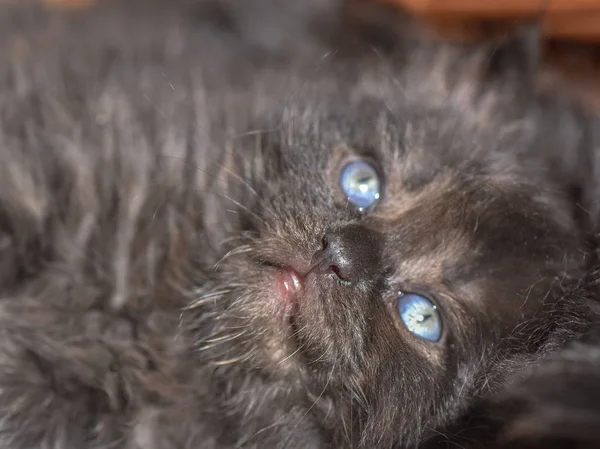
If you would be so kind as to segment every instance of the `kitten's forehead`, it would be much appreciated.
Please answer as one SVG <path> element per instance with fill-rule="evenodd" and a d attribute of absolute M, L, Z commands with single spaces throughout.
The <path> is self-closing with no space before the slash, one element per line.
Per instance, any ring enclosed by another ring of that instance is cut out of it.
<path fill-rule="evenodd" d="M 279 130 L 285 157 L 299 159 L 315 151 L 321 157 L 326 157 L 334 147 L 343 144 L 359 153 L 370 152 L 378 154 L 384 164 L 392 163 L 399 154 L 407 155 L 402 162 L 404 168 L 419 165 L 436 169 L 445 164 L 459 165 L 463 160 L 485 155 L 500 149 L 518 153 L 521 147 L 503 149 L 504 145 L 515 146 L 515 139 L 527 140 L 531 132 L 526 121 L 500 121 L 491 118 L 484 120 L 486 105 L 472 105 L 471 110 L 451 102 L 440 105 L 417 100 L 412 94 L 408 99 L 398 87 L 384 80 L 388 86 L 374 93 L 353 83 L 342 80 L 339 85 L 320 84 L 300 88 L 274 110 L 272 127 Z M 473 120 L 473 108 L 482 112 Z"/>

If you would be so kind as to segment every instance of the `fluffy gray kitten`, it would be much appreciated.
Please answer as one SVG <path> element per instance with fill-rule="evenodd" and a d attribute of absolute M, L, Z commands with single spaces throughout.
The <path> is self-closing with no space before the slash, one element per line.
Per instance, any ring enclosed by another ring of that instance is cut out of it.
<path fill-rule="evenodd" d="M 558 94 L 538 94 L 533 89 L 531 48 L 527 39 L 473 49 L 423 43 L 416 46 L 352 17 L 342 2 L 255 0 L 242 2 L 106 0 L 88 11 L 50 12 L 36 5 L 0 6 L 0 446 L 11 449 L 408 448 L 442 444 L 474 429 L 471 419 L 484 401 L 492 401 L 529 365 L 586 331 L 592 313 L 586 301 L 564 293 L 579 280 L 593 259 L 590 249 L 595 209 L 591 150 L 598 141 L 591 117 Z M 495 439 L 493 430 L 460 443 L 476 446 Z"/>

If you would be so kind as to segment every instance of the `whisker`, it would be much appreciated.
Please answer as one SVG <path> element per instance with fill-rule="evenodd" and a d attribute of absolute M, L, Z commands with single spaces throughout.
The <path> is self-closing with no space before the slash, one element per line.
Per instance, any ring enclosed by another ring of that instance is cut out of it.
<path fill-rule="evenodd" d="M 304 327 L 300 328 L 293 333 L 287 338 L 289 339 L 294 338 L 298 336 L 300 332 L 304 331 L 307 327 L 308 326 L 302 326 Z"/>
<path fill-rule="evenodd" d="M 296 350 L 289 355 L 284 358 L 285 359 L 280 360 L 277 364 L 282 364 L 291 358 L 295 355 L 305 347 L 306 347 L 306 343 L 301 344 Z"/>
<path fill-rule="evenodd" d="M 224 290 L 220 290 L 206 294 L 195 300 L 186 306 L 184 310 L 187 310 L 196 308 L 206 304 L 210 302 L 213 302 L 220 297 L 226 294 L 231 292 L 231 289 L 226 289 Z"/>
<path fill-rule="evenodd" d="M 321 266 L 329 260 L 329 258 L 328 257 L 324 255 L 321 259 L 318 260 L 308 268 L 308 270 L 301 277 L 305 277 L 312 273 L 314 270 Z"/>
<path fill-rule="evenodd" d="M 325 359 L 328 351 L 328 349 L 327 349 L 325 350 L 324 350 L 323 354 L 316 359 L 307 363 L 309 365 L 317 363 L 322 360 Z"/>
<path fill-rule="evenodd" d="M 221 263 L 231 256 L 239 255 L 240 254 L 244 254 L 252 251 L 252 247 L 248 245 L 241 245 L 227 252 L 220 260 L 215 263 L 214 268 L 215 271 L 217 271 Z"/>
<path fill-rule="evenodd" d="M 253 435 L 252 436 L 245 439 L 236 445 L 236 448 L 238 449 L 242 447 L 247 444 L 259 435 L 264 432 L 278 425 L 284 420 L 286 416 L 284 414 L 273 423 L 264 427 L 259 430 Z"/>
<path fill-rule="evenodd" d="M 233 340 L 240 337 L 241 336 L 247 334 L 246 330 L 242 331 L 237 334 L 229 334 L 219 337 L 211 338 L 202 340 L 203 343 L 212 343 L 225 342 Z"/>
<path fill-rule="evenodd" d="M 229 201 L 233 203 L 244 211 L 251 215 L 267 228 L 271 228 L 267 221 L 249 208 L 238 201 L 222 193 L 217 192 L 213 192 L 200 189 L 194 189 L 194 191 L 198 192 L 214 194 L 220 196 Z"/>
<path fill-rule="evenodd" d="M 223 193 L 208 190 L 204 189 L 193 189 L 194 191 L 206 194 L 210 194 L 219 196 L 231 202 L 252 216 L 268 228 L 270 227 L 266 220 L 260 216 L 255 212 L 248 207 L 236 200 Z M 158 208 L 162 207 L 162 206 L 168 202 L 162 201 Z M 160 182 L 154 182 L 149 185 L 160 185 Z M 140 196 L 138 195 L 132 199 L 132 203 Z M 274 213 L 265 207 L 265 210 L 272 214 Z M 156 213 L 158 209 L 154 212 Z"/>
<path fill-rule="evenodd" d="M 250 182 L 240 175 L 236 173 L 226 166 L 212 158 L 208 157 L 217 168 L 222 170 L 239 182 L 243 186 L 252 194 L 254 195 L 263 209 L 273 217 L 277 215 L 274 212 L 266 203 L 264 199 L 250 183 Z M 230 180 L 224 179 L 212 173 L 207 170 L 194 165 L 182 159 L 184 158 L 168 155 L 161 155 L 161 157 L 169 158 L 177 160 L 184 164 L 192 166 L 192 168 L 212 178 L 225 184 L 228 184 Z M 264 184 L 272 193 L 273 191 L 269 184 Z"/>
<path fill-rule="evenodd" d="M 230 359 L 218 361 L 216 361 L 210 362 L 214 365 L 217 366 L 222 366 L 230 364 L 236 363 L 250 359 L 255 353 L 254 351 L 241 356 Z"/>

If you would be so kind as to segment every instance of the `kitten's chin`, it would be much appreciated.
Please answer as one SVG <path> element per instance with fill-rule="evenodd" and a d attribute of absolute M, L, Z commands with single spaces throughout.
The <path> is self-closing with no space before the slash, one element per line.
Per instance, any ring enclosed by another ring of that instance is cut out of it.
<path fill-rule="evenodd" d="M 273 375 L 282 375 L 287 376 L 298 371 L 298 361 L 294 355 L 298 353 L 298 342 L 294 335 L 297 330 L 294 326 L 295 315 L 299 312 L 300 304 L 303 300 L 307 292 L 305 280 L 298 270 L 278 262 L 263 262 L 253 267 L 256 269 L 248 272 L 248 278 L 247 289 L 235 292 L 231 297 L 232 311 L 231 315 L 233 322 L 226 325 L 231 328 L 236 328 L 250 325 L 257 338 L 252 339 L 255 356 L 259 358 L 259 362 L 254 362 Z M 237 317 L 245 317 L 244 322 L 237 322 Z"/>

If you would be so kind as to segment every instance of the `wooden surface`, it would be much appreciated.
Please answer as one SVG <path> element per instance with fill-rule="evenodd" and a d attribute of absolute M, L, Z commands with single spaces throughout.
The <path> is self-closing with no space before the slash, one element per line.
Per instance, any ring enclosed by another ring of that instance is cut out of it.
<path fill-rule="evenodd" d="M 552 16 L 542 16 L 540 20 L 545 38 L 585 43 L 600 44 L 600 11 L 586 14 L 576 13 L 568 13 Z M 483 30 L 489 27 L 491 21 L 496 25 L 504 23 L 511 25 L 516 22 L 529 20 L 535 16 L 526 15 L 511 17 L 500 17 L 496 16 L 486 17 L 463 15 L 454 16 L 450 14 L 417 14 L 422 20 L 435 28 L 441 35 L 451 39 L 467 40 L 476 39 L 482 35 Z"/>
<path fill-rule="evenodd" d="M 429 22 L 434 24 L 441 29 L 451 33 L 452 37 L 469 37 L 484 21 L 508 21 L 534 19 L 539 19 L 543 25 L 544 31 L 548 37 L 579 41 L 600 42 L 600 0 L 377 0 L 394 4 L 411 12 Z"/>
<path fill-rule="evenodd" d="M 425 14 L 474 16 L 481 17 L 493 18 L 543 14 L 587 13 L 600 10 L 600 2 L 596 0 L 385 0 L 417 12 Z"/>

